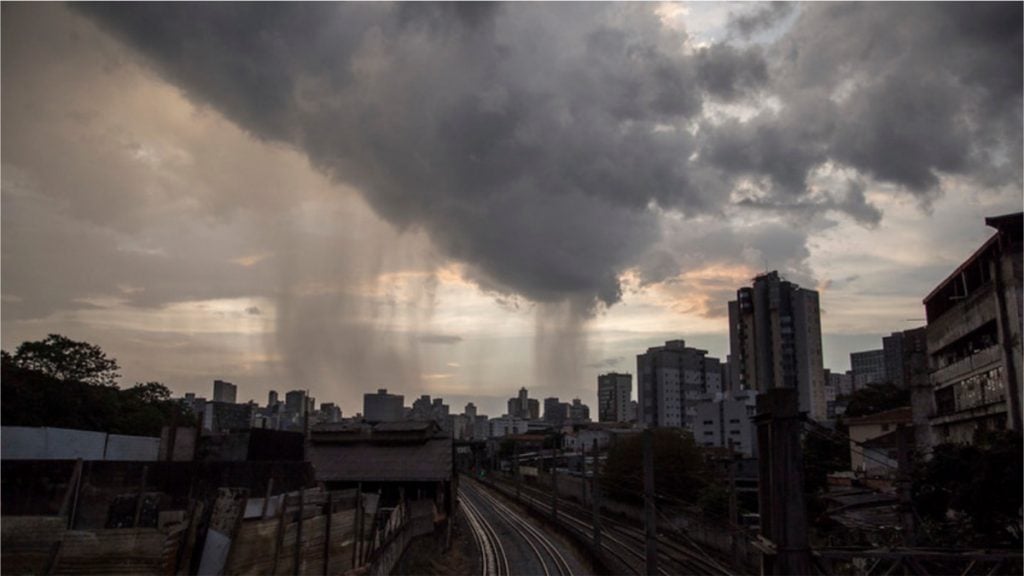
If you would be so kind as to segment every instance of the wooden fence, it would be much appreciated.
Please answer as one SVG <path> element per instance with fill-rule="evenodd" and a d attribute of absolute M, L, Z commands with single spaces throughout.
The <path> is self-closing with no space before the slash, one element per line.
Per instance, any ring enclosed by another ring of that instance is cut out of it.
<path fill-rule="evenodd" d="M 156 528 L 123 528 L 88 530 L 67 530 L 67 516 L 36 516 L 4 517 L 2 521 L 2 556 L 0 568 L 4 574 L 221 574 L 225 575 L 340 574 L 362 568 L 371 574 L 388 574 L 420 527 L 432 528 L 433 502 L 407 502 L 404 498 L 394 507 L 381 508 L 379 494 L 351 490 L 327 492 L 317 488 L 250 499 L 245 489 L 222 489 L 211 505 L 192 501 L 189 510 L 160 512 L 161 520 Z"/>

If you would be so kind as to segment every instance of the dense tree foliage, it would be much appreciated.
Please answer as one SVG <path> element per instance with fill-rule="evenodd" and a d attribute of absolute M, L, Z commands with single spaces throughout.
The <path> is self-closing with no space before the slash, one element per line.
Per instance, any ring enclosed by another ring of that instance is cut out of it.
<path fill-rule="evenodd" d="M 117 363 L 113 358 L 108 358 L 99 346 L 73 340 L 57 334 L 51 334 L 42 341 L 25 342 L 20 345 L 11 359 L 18 367 L 47 375 L 57 380 L 107 386 L 115 386 L 119 376 Z"/>
<path fill-rule="evenodd" d="M 1019 434 L 1010 431 L 982 435 L 974 445 L 942 444 L 934 449 L 931 459 L 918 465 L 914 472 L 913 499 L 915 510 L 922 522 L 921 534 L 931 545 L 1021 546 L 1024 470 L 1024 445 Z"/>
<path fill-rule="evenodd" d="M 870 384 L 863 388 L 857 390 L 848 396 L 845 417 L 849 418 L 858 417 L 910 405 L 910 399 L 909 388 L 900 388 L 892 384 L 885 383 L 883 384 Z"/>
<path fill-rule="evenodd" d="M 190 417 L 184 416 L 180 403 L 171 399 L 171 394 L 167 387 L 157 382 L 149 382 L 126 389 L 118 389 L 113 382 L 117 365 L 96 346 L 71 341 L 61 336 L 52 335 L 43 341 L 57 344 L 47 352 L 38 342 L 22 344 L 15 355 L 3 353 L 0 380 L 0 415 L 5 426 L 46 426 L 101 431 L 121 434 L 159 436 L 162 427 L 175 421 L 184 424 Z M 61 364 L 61 358 L 68 358 L 68 365 Z M 80 375 L 87 380 L 77 380 Z"/>
<path fill-rule="evenodd" d="M 688 502 L 698 502 L 709 483 L 709 471 L 700 450 L 688 434 L 682 434 L 677 430 L 659 429 L 654 431 L 652 441 L 654 453 L 655 489 L 657 494 Z M 623 501 L 637 502 L 643 499 L 643 441 L 641 433 L 617 439 L 609 450 L 608 457 L 601 479 L 604 490 L 613 498 Z"/>

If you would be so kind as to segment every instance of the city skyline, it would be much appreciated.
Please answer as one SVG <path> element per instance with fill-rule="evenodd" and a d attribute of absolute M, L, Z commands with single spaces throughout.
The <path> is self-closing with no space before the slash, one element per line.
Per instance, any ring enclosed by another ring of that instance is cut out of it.
<path fill-rule="evenodd" d="M 122 385 L 158 379 L 176 393 L 208 394 L 214 378 L 235 383 L 241 400 L 299 388 L 354 415 L 363 393 L 383 388 L 411 399 L 426 394 L 497 417 L 509 395 L 525 385 L 533 398 L 583 399 L 596 412 L 596 376 L 610 371 L 636 373 L 635 355 L 678 338 L 724 362 L 729 351 L 727 302 L 757 275 L 770 270 L 820 294 L 824 368 L 845 373 L 851 352 L 880 348 L 883 335 L 924 325 L 923 298 L 992 234 L 983 218 L 1021 210 L 1020 33 L 998 35 L 1006 6 L 890 5 L 717 5 L 491 6 L 484 10 L 350 5 L 291 8 L 295 20 L 268 18 L 236 6 L 226 20 L 253 21 L 292 48 L 285 54 L 261 45 L 213 12 L 196 18 L 224 34 L 224 47 L 191 38 L 177 8 L 129 9 L 3 5 L 3 349 L 53 333 L 97 344 L 122 364 Z M 866 31 L 895 24 L 903 31 L 865 51 Z M 629 62 L 628 46 L 645 46 L 650 61 Z M 260 59 L 260 74 L 247 76 L 248 58 Z M 976 24 L 974 33 L 951 26 L 962 19 Z"/>

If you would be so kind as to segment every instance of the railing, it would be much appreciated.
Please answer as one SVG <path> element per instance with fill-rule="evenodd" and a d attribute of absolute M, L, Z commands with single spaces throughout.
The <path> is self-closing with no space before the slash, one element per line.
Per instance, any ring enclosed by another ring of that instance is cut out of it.
<path fill-rule="evenodd" d="M 993 364 L 1001 361 L 1001 351 L 999 345 L 994 345 L 942 368 L 935 370 L 932 374 L 932 381 L 937 384 L 944 384 L 953 382 L 977 370 L 988 367 Z"/>

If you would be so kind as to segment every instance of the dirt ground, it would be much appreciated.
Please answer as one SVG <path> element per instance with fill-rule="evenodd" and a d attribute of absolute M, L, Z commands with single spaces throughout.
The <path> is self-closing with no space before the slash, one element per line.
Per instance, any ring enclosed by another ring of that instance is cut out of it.
<path fill-rule="evenodd" d="M 437 576 L 478 574 L 480 570 L 479 554 L 462 512 L 460 512 L 455 515 L 450 550 L 444 552 L 444 535 L 422 537 L 412 542 L 391 573 L 397 576 Z"/>

